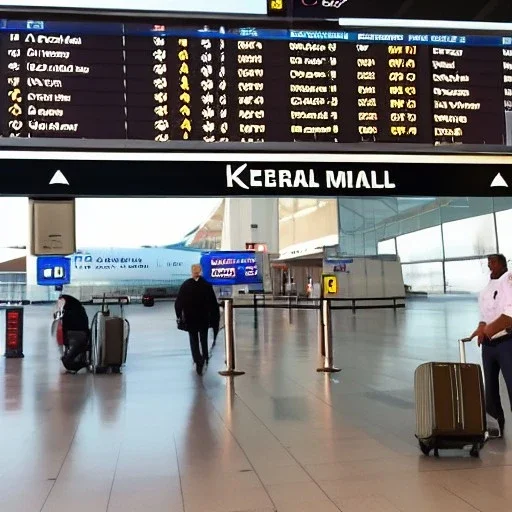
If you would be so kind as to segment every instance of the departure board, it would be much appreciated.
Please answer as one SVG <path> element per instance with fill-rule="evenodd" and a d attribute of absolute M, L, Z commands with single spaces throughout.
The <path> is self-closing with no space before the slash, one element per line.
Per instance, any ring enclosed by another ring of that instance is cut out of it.
<path fill-rule="evenodd" d="M 441 144 L 507 144 L 506 111 L 512 110 L 512 38 L 492 35 L 470 36 L 449 36 L 331 31 L 174 26 L 112 23 L 43 22 L 3 20 L 0 28 L 0 125 L 3 137 L 57 137 L 167 141 L 192 140 L 211 142 L 316 142 L 346 143 L 369 142 Z"/>
<path fill-rule="evenodd" d="M 505 110 L 508 111 L 512 111 L 512 48 L 502 49 L 503 57 L 504 82 Z"/>

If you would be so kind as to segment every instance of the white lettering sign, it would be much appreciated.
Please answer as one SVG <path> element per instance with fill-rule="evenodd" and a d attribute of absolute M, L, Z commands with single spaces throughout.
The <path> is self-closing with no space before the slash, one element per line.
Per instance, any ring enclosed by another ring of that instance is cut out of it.
<path fill-rule="evenodd" d="M 237 165 L 226 164 L 226 183 L 228 188 L 240 188 L 246 190 L 253 188 L 278 188 L 311 189 L 323 187 L 331 189 L 396 189 L 396 184 L 391 181 L 389 171 L 378 172 L 374 170 L 368 171 L 338 171 L 328 170 L 324 173 L 317 172 L 313 169 L 280 169 L 250 168 L 247 163 Z M 325 181 L 321 184 L 320 175 Z"/>

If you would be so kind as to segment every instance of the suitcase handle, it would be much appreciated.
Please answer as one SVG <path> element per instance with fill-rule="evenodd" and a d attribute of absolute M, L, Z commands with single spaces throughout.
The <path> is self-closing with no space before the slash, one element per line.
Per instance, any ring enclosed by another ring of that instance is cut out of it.
<path fill-rule="evenodd" d="M 463 338 L 459 340 L 459 344 L 460 362 L 464 364 L 466 363 L 465 343 L 469 342 L 473 339 L 468 337 L 469 338 Z"/>

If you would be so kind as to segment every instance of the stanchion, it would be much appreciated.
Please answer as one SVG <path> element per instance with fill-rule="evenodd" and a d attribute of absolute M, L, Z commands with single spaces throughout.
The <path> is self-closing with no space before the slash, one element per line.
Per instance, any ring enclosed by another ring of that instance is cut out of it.
<path fill-rule="evenodd" d="M 256 330 L 258 330 L 258 299 L 255 293 L 253 296 L 253 305 L 254 321 L 253 323 L 255 331 Z"/>
<path fill-rule="evenodd" d="M 233 299 L 224 299 L 224 324 L 225 346 L 226 364 L 227 370 L 218 372 L 220 375 L 229 377 L 242 375 L 246 372 L 236 370 L 235 353 L 234 326 L 233 303 Z"/>
<path fill-rule="evenodd" d="M 323 363 L 325 355 L 325 341 L 323 324 L 322 305 L 322 301 L 320 300 L 317 317 L 318 317 L 317 335 L 318 341 L 318 353 L 322 363 Z"/>
<path fill-rule="evenodd" d="M 23 307 L 11 307 L 6 308 L 5 321 L 5 358 L 24 358 L 23 349 L 23 317 L 24 311 Z"/>
<path fill-rule="evenodd" d="M 258 312 L 258 300 L 256 294 L 253 294 L 253 308 L 254 318 L 255 322 L 257 322 Z"/>
<path fill-rule="evenodd" d="M 332 333 L 331 310 L 331 305 L 330 301 L 323 298 L 320 302 L 320 314 L 319 337 L 320 353 L 323 360 L 323 367 L 317 368 L 317 372 L 326 372 L 333 373 L 341 371 L 340 369 L 333 366 L 333 356 Z"/>

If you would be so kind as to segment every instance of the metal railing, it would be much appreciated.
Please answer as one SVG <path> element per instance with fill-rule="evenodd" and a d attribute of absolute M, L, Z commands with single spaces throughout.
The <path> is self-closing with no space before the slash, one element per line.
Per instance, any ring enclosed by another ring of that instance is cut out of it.
<path fill-rule="evenodd" d="M 277 296 L 261 294 L 255 294 L 253 295 L 241 295 L 234 298 L 234 307 L 238 309 L 253 309 L 255 321 L 257 318 L 259 309 L 287 309 L 289 312 L 289 319 L 292 323 L 292 311 L 297 310 L 316 310 L 320 308 L 323 299 L 319 298 L 311 298 L 295 296 Z M 344 298 L 329 299 L 331 310 L 351 310 L 354 314 L 359 309 L 391 309 L 395 310 L 405 307 L 406 296 L 395 296 L 386 298 L 378 297 Z"/>
<path fill-rule="evenodd" d="M 292 321 L 292 310 L 313 310 L 318 312 L 318 351 L 321 362 L 316 372 L 334 373 L 342 371 L 334 365 L 333 335 L 332 326 L 332 310 L 351 310 L 355 313 L 357 309 L 376 309 L 386 308 L 395 310 L 405 307 L 405 296 L 399 296 L 383 298 L 374 298 L 370 297 L 358 298 L 336 299 L 325 298 L 313 299 L 288 296 L 278 297 L 254 294 L 253 296 L 243 295 L 233 299 L 224 299 L 221 304 L 224 309 L 224 329 L 226 370 L 219 372 L 223 376 L 235 376 L 245 374 L 236 369 L 234 319 L 234 309 L 253 309 L 256 322 L 259 309 L 287 309 L 289 313 L 289 320 Z M 383 300 L 388 304 L 370 304 L 358 305 L 357 302 L 378 302 Z M 335 304 L 340 302 L 350 302 L 349 306 Z"/>

